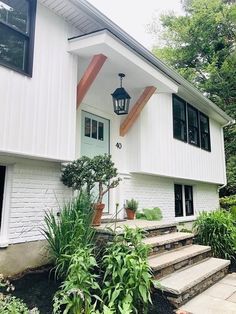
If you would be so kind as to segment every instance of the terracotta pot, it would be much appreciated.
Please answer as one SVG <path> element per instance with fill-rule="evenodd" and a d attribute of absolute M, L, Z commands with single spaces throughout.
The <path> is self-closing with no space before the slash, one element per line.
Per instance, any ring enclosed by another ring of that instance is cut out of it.
<path fill-rule="evenodd" d="M 129 220 L 134 220 L 136 216 L 135 211 L 132 210 L 128 208 L 126 208 L 127 218 Z"/>
<path fill-rule="evenodd" d="M 105 209 L 105 204 L 101 203 L 103 204 L 94 204 L 94 212 L 92 222 L 92 226 L 100 226 L 101 224 L 101 219 L 103 211 L 104 207 Z"/>

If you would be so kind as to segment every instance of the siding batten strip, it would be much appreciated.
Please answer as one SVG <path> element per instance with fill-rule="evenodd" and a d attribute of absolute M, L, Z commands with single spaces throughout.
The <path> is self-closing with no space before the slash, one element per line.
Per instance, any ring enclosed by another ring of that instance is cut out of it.
<path fill-rule="evenodd" d="M 103 65 L 107 58 L 106 56 L 102 54 L 97 54 L 99 55 L 94 55 L 90 63 L 77 86 L 77 108 L 79 107 L 82 101 L 92 84 L 96 78 Z"/>
<path fill-rule="evenodd" d="M 136 102 L 126 118 L 123 122 L 120 127 L 120 136 L 122 136 L 122 137 L 127 133 L 134 123 L 140 114 L 142 110 L 156 90 L 156 87 L 152 86 L 149 86 L 145 88 L 143 92 L 139 98 Z"/>

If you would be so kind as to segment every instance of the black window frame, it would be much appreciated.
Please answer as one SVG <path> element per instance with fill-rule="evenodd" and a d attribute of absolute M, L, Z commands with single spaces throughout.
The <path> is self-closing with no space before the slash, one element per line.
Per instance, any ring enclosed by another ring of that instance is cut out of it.
<path fill-rule="evenodd" d="M 173 134 L 174 138 L 184 142 L 187 142 L 187 129 L 188 131 L 187 124 L 187 117 L 186 106 L 186 102 L 181 98 L 174 94 L 173 95 L 172 99 L 172 103 L 173 121 Z M 175 117 L 174 112 L 175 103 L 175 99 L 183 103 L 184 109 L 184 120 L 179 118 Z M 177 121 L 182 123 L 184 128 L 184 137 L 178 137 L 175 133 L 175 122 Z"/>
<path fill-rule="evenodd" d="M 199 111 L 194 107 L 188 103 L 187 104 L 187 131 L 188 143 L 195 146 L 200 147 L 200 133 L 199 116 Z M 189 113 L 189 109 L 195 112 L 196 113 L 197 125 L 197 126 L 190 124 Z M 190 127 L 194 129 L 196 131 L 197 135 L 197 141 L 196 143 L 191 141 L 190 138 Z"/>
<path fill-rule="evenodd" d="M 175 217 L 182 217 L 184 216 L 183 199 L 183 186 L 180 184 L 174 184 L 174 191 L 175 207 Z M 180 197 L 181 195 L 180 199 L 178 199 L 176 198 L 177 194 L 177 189 L 178 189 L 181 188 L 181 192 Z M 180 209 L 181 213 L 180 215 L 177 215 L 177 210 L 176 212 L 177 207 L 177 203 L 179 207 L 180 205 Z"/>
<path fill-rule="evenodd" d="M 195 215 L 194 210 L 194 199 L 193 186 L 191 185 L 186 185 L 179 183 L 174 183 L 174 192 L 175 212 L 175 218 L 178 218 L 191 217 Z M 177 189 L 181 189 L 181 198 L 177 200 L 176 197 L 176 191 Z M 181 214 L 179 215 L 177 215 L 177 207 L 180 208 L 181 208 Z M 188 206 L 193 209 L 192 210 L 189 214 L 189 212 L 187 212 L 187 206 Z M 187 199 L 186 200 L 186 195 L 188 194 L 191 196 Z M 190 193 L 188 193 L 187 194 L 186 189 L 189 189 Z"/>
<path fill-rule="evenodd" d="M 20 30 L 13 27 L 9 24 L 5 22 L 0 20 L 0 26 L 4 27 L 12 32 L 22 38 L 23 37 L 28 43 L 27 48 L 25 52 L 25 57 L 26 63 L 25 70 L 22 69 L 10 64 L 5 62 L 2 60 L 0 60 L 0 65 L 10 69 L 26 76 L 31 77 L 32 77 L 33 73 L 33 62 L 34 52 L 35 30 L 36 11 L 37 5 L 37 0 L 26 0 L 29 4 L 29 25 L 28 34 Z"/>
<path fill-rule="evenodd" d="M 200 136 L 201 148 L 206 151 L 211 152 L 211 141 L 210 128 L 209 117 L 203 113 L 201 112 L 199 112 L 199 120 L 200 132 Z M 208 132 L 203 131 L 200 125 L 201 125 L 201 116 L 205 118 L 206 118 L 207 122 Z M 207 134 L 209 148 L 203 147 L 202 138 L 203 134 Z"/>
<path fill-rule="evenodd" d="M 190 104 L 180 97 L 173 93 L 172 98 L 172 104 L 173 124 L 173 137 L 176 139 L 202 149 L 208 152 L 211 152 L 211 141 L 210 124 L 210 120 L 208 116 Z M 180 101 L 185 104 L 185 108 L 186 128 L 186 135 L 184 139 L 182 139 L 175 135 L 175 120 L 180 120 L 174 116 L 174 100 L 177 99 Z M 197 124 L 198 128 L 196 128 L 197 130 L 198 137 L 198 141 L 196 144 L 192 142 L 190 142 L 189 135 L 189 119 L 188 108 L 190 108 L 195 111 L 196 111 L 197 115 Z M 207 119 L 207 126 L 208 132 L 205 132 L 201 127 L 201 116 Z M 204 147 L 202 139 L 203 135 L 207 135 L 208 143 L 208 148 Z"/>
<path fill-rule="evenodd" d="M 0 184 L 0 230 L 1 230 L 3 219 L 3 206 L 5 189 L 6 173 L 6 166 L 4 166 L 0 165 L 0 176 L 1 174 L 0 181 L 1 181 Z"/>
<path fill-rule="evenodd" d="M 185 210 L 185 216 L 193 216 L 194 214 L 194 210 L 193 193 L 193 186 L 189 185 L 184 185 L 184 194 Z M 191 206 L 191 213 L 187 212 L 187 207 L 190 206 Z M 187 199 L 186 196 L 188 193 L 190 196 L 191 197 Z M 189 192 L 187 193 L 186 191 L 188 188 Z"/>

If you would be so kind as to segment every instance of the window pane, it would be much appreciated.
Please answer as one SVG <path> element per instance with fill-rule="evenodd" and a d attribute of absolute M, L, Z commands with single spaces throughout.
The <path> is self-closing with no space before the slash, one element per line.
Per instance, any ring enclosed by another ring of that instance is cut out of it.
<path fill-rule="evenodd" d="M 102 141 L 104 140 L 104 124 L 101 122 L 99 122 L 98 127 L 98 139 Z"/>
<path fill-rule="evenodd" d="M 92 120 L 92 138 L 97 139 L 97 121 L 96 120 Z"/>
<path fill-rule="evenodd" d="M 85 120 L 84 135 L 87 137 L 91 137 L 91 119 L 86 117 L 85 116 Z"/>
<path fill-rule="evenodd" d="M 19 35 L 12 30 L 0 24 L 0 62 L 9 65 L 16 67 L 24 71 L 26 70 L 25 57 L 27 56 L 25 56 L 27 49 L 27 45 L 28 47 L 27 41 L 23 36 L 19 34 Z"/>
<path fill-rule="evenodd" d="M 191 144 L 199 146 L 199 130 L 198 117 L 198 113 L 197 109 L 194 108 L 189 105 L 188 106 L 187 110 L 188 112 L 188 142 Z"/>
<path fill-rule="evenodd" d="M 0 20 L 25 33 L 28 33 L 29 26 L 28 28 L 29 20 L 28 18 L 29 14 L 29 2 L 26 0 L 20 0 L 22 1 L 16 0 L 0 0 Z"/>
<path fill-rule="evenodd" d="M 210 137 L 209 122 L 209 118 L 201 113 L 200 114 L 200 123 L 201 141 L 201 148 L 202 148 L 209 151 L 211 150 L 210 143 Z"/>
<path fill-rule="evenodd" d="M 182 185 L 176 185 L 175 183 L 174 187 L 175 197 L 175 217 L 182 217 L 183 215 L 183 207 L 182 190 Z"/>
<path fill-rule="evenodd" d="M 174 137 L 183 141 L 186 141 L 187 137 L 186 120 L 186 105 L 184 101 L 176 97 L 173 97 L 173 129 Z"/>
<path fill-rule="evenodd" d="M 193 191 L 192 186 L 185 186 L 185 202 L 186 216 L 189 216 L 194 214 L 193 201 Z"/>
<path fill-rule="evenodd" d="M 1 228 L 2 212 L 3 199 L 4 193 L 5 177 L 6 167 L 4 166 L 0 166 L 0 228 Z"/>

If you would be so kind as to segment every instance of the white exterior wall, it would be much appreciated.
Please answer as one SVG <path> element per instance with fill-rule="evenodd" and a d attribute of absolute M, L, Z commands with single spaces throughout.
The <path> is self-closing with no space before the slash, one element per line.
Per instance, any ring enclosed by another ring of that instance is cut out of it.
<path fill-rule="evenodd" d="M 45 211 L 50 210 L 58 211 L 60 205 L 63 205 L 66 200 L 71 196 L 71 191 L 60 182 L 61 167 L 59 163 L 32 160 L 8 157 L 1 156 L 0 159 L 0 164 L 7 166 L 8 174 L 9 172 L 11 177 L 7 176 L 7 188 L 4 194 L 5 202 L 3 209 L 5 214 L 3 220 L 3 226 L 5 226 L 4 234 L 2 234 L 2 239 L 0 239 L 0 244 L 1 246 L 1 241 L 10 244 L 38 240 L 43 239 L 40 229 L 43 226 Z"/>
<path fill-rule="evenodd" d="M 211 119 L 210 120 L 211 152 L 206 151 L 194 146 L 178 140 L 174 139 L 173 134 L 172 94 L 158 94 L 153 96 L 143 110 L 137 123 L 140 125 L 140 132 L 141 136 L 138 151 L 140 155 L 140 164 L 136 170 L 130 161 L 129 167 L 135 172 L 140 172 L 185 179 L 221 184 L 225 184 L 225 166 L 222 128 L 218 123 Z"/>
<path fill-rule="evenodd" d="M 36 15 L 35 41 L 33 67 L 33 77 L 29 78 L 16 72 L 1 66 L 0 69 L 0 92 L 1 96 L 0 109 L 0 151 L 39 157 L 50 158 L 60 160 L 69 160 L 74 158 L 75 146 L 76 93 L 77 77 L 77 58 L 67 52 L 68 38 L 72 33 L 72 27 L 61 18 L 38 3 Z"/>
<path fill-rule="evenodd" d="M 217 209 L 219 206 L 219 198 L 217 189 L 217 185 L 194 182 L 180 181 L 173 178 L 167 178 L 155 176 L 135 174 L 130 175 L 132 176 L 125 176 L 122 183 L 123 197 L 123 201 L 133 198 L 139 201 L 139 210 L 146 208 L 160 207 L 163 215 L 163 220 L 166 220 L 170 222 L 175 221 L 182 221 L 195 219 L 197 213 L 201 211 L 209 211 Z M 194 216 L 175 218 L 174 189 L 174 183 L 192 185 L 193 187 L 194 210 L 195 214 Z"/>

